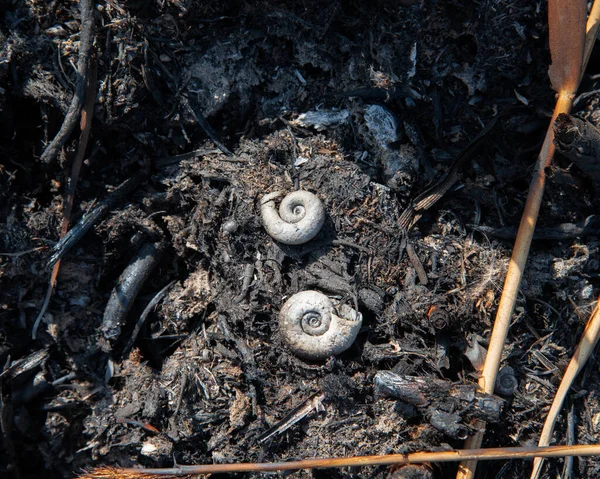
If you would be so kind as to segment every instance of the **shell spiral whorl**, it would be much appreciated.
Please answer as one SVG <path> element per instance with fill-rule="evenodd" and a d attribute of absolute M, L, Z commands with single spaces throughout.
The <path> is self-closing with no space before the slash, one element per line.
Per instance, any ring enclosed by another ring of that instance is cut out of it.
<path fill-rule="evenodd" d="M 505 366 L 498 372 L 496 381 L 495 386 L 495 392 L 501 396 L 512 396 L 518 388 L 518 381 L 515 375 L 514 369 L 509 366 Z"/>
<path fill-rule="evenodd" d="M 289 194 L 282 200 L 278 211 L 275 205 L 275 199 L 281 196 L 282 192 L 270 193 L 261 199 L 261 213 L 264 226 L 269 235 L 279 242 L 290 245 L 298 245 L 308 242 L 316 236 L 323 225 L 325 218 L 325 213 L 323 205 L 319 198 L 311 192 L 299 190 Z"/>
<path fill-rule="evenodd" d="M 308 334 L 312 336 L 320 336 L 326 333 L 329 328 L 331 321 L 331 314 L 323 314 L 318 311 L 308 311 L 302 315 L 301 322 L 301 326 L 303 331 Z"/>
<path fill-rule="evenodd" d="M 279 328 L 285 342 L 294 353 L 303 358 L 317 360 L 341 353 L 352 345 L 360 329 L 362 322 L 362 315 L 350 307 L 343 305 L 339 308 L 341 316 L 336 315 L 336 308 L 332 300 L 322 293 L 308 290 L 298 293 L 290 297 L 281 309 L 279 317 Z"/>

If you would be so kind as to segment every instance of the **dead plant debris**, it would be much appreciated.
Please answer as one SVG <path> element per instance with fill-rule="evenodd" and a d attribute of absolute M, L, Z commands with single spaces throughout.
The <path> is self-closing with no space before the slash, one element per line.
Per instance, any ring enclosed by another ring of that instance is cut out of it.
<path fill-rule="evenodd" d="M 0 477 L 68 478 L 97 466 L 163 468 L 179 464 L 243 463 L 460 449 L 483 405 L 490 406 L 485 447 L 528 447 L 536 445 L 548 410 L 600 290 L 597 131 L 600 120 L 597 70 L 591 61 L 571 117 L 561 118 L 560 154 L 549 172 L 539 220 L 502 361 L 518 382 L 513 394 L 482 396 L 475 388 L 480 373 L 469 357 L 486 349 L 533 166 L 552 111 L 546 4 L 531 2 L 274 2 L 115 1 L 92 4 L 97 91 L 90 135 L 79 177 L 68 235 L 60 237 L 64 198 L 80 135 L 59 133 L 81 83 L 80 73 L 89 31 L 78 2 L 5 1 L 0 32 L 0 376 Z M 304 290 L 317 290 L 362 314 L 362 327 L 349 350 L 321 362 L 296 358 L 279 335 L 277 317 L 287 298 Z M 263 229 L 259 200 L 273 191 L 315 193 L 325 206 L 326 220 L 314 239 L 297 246 L 278 243 Z M 594 444 L 600 432 L 597 364 L 591 360 L 575 381 L 567 400 L 574 413 L 556 423 L 553 444 Z M 427 405 L 380 394 L 375 383 L 387 374 L 414 389 L 426 384 Z M 294 477 L 387 478 L 388 467 L 375 466 L 295 472 Z M 481 477 L 522 478 L 531 468 L 530 462 L 481 462 Z M 33 340 L 30 332 L 43 303 L 54 260 L 62 261 L 54 292 Z M 571 461 L 572 477 L 591 478 L 600 475 L 600 460 L 581 456 Z M 432 463 L 423 477 L 455 477 L 456 463 Z M 439 184 L 444 190 L 422 209 L 419 200 Z M 562 458 L 544 461 L 549 475 L 563 469 Z M 151 249 L 146 268 L 136 267 Z"/>

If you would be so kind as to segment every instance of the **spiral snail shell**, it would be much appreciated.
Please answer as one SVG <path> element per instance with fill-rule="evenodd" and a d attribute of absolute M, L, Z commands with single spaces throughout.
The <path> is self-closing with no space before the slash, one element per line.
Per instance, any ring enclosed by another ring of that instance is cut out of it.
<path fill-rule="evenodd" d="M 278 212 L 274 200 L 284 193 L 279 191 L 268 194 L 261 199 L 261 213 L 264 226 L 268 234 L 276 240 L 287 245 L 297 245 L 306 243 L 315 237 L 323 225 L 325 218 L 325 211 L 322 203 L 316 195 L 307 191 L 298 190 L 289 194 L 282 200 Z"/>
<path fill-rule="evenodd" d="M 336 355 L 348 349 L 354 343 L 362 323 L 362 315 L 347 305 L 336 306 L 332 300 L 321 292 L 309 290 L 295 294 L 288 299 L 281 309 L 279 316 L 279 328 L 285 342 L 294 353 L 302 358 L 316 360 L 324 359 L 332 355 Z"/>
<path fill-rule="evenodd" d="M 497 395 L 508 397 L 513 395 L 518 388 L 518 381 L 515 375 L 514 369 L 509 366 L 505 366 L 498 372 L 495 385 L 495 391 Z"/>

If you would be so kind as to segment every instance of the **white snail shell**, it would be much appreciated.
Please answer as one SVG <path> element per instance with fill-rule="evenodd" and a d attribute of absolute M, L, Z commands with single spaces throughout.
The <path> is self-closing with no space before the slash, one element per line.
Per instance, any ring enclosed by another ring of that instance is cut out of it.
<path fill-rule="evenodd" d="M 338 308 L 340 316 L 336 314 L 338 312 L 332 300 L 321 292 L 309 290 L 295 294 L 288 299 L 281 309 L 279 316 L 279 328 L 285 342 L 294 353 L 302 358 L 316 360 L 324 359 L 330 356 L 339 354 L 349 348 L 355 340 L 362 324 L 362 315 L 347 305 L 342 305 Z"/>
<path fill-rule="evenodd" d="M 287 245 L 297 245 L 306 243 L 315 237 L 323 225 L 325 218 L 325 212 L 324 207 L 320 199 L 312 193 L 300 190 L 289 194 L 282 200 L 278 212 L 274 200 L 281 196 L 284 192 L 273 192 L 261 198 L 261 213 L 264 226 L 268 234 L 276 240 Z"/>

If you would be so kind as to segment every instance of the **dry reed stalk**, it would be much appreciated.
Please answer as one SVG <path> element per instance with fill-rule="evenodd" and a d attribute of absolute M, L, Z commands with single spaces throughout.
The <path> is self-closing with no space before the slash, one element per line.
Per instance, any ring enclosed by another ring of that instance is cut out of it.
<path fill-rule="evenodd" d="M 582 0 L 566 2 L 559 0 L 548 0 L 549 45 L 553 63 L 549 66 L 549 75 L 553 89 L 558 93 L 558 99 L 535 168 L 509 266 L 493 328 L 482 376 L 478 383 L 485 393 L 493 393 L 502 353 L 529 251 L 543 196 L 546 176 L 545 170 L 551 163 L 555 151 L 553 126 L 558 114 L 569 112 L 582 75 L 582 67 L 591 53 L 592 41 L 586 45 L 586 2 Z M 473 425 L 479 430 L 465 442 L 465 448 L 477 448 L 481 446 L 485 430 L 485 423 L 477 420 Z M 461 463 L 457 475 L 457 479 L 473 479 L 476 468 L 476 460 Z"/>
<path fill-rule="evenodd" d="M 600 454 L 600 445 L 574 445 L 572 446 L 553 446 L 541 448 L 533 447 L 519 447 L 466 450 L 453 450 L 438 452 L 420 452 L 401 454 L 363 456 L 332 458 L 312 459 L 272 463 L 244 463 L 222 464 L 192 465 L 188 466 L 182 465 L 171 468 L 129 468 L 99 467 L 80 475 L 77 479 L 152 479 L 156 478 L 165 479 L 177 477 L 189 477 L 201 474 L 210 474 L 244 472 L 266 472 L 329 468 L 370 466 L 377 465 L 410 464 L 433 462 L 454 462 L 467 459 L 490 460 L 500 460 L 531 459 L 539 457 L 591 456 Z"/>
<path fill-rule="evenodd" d="M 543 447 L 549 444 L 557 418 L 567 394 L 575 378 L 579 373 L 592 353 L 600 337 L 600 296 L 597 302 L 584 331 L 583 335 L 571 360 L 565 372 L 550 409 L 542 430 L 539 441 L 538 446 Z M 530 479 L 538 479 L 543 463 L 543 458 L 535 458 Z"/>

